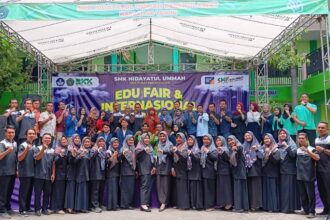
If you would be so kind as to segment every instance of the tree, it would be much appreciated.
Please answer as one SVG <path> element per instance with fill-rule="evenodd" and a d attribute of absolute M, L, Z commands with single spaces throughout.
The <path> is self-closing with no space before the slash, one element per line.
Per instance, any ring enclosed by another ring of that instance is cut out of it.
<path fill-rule="evenodd" d="M 292 106 L 296 106 L 298 102 L 297 97 L 298 82 L 297 73 L 297 68 L 301 66 L 303 63 L 307 63 L 308 59 L 306 58 L 306 54 L 298 53 L 296 49 L 296 46 L 295 41 L 299 38 L 295 38 L 297 39 L 291 41 L 288 43 L 284 45 L 274 54 L 272 56 L 270 60 L 270 64 L 279 70 L 282 71 L 290 70 L 291 82 L 291 94 Z"/>
<path fill-rule="evenodd" d="M 14 93 L 19 92 L 30 79 L 31 71 L 32 66 L 33 68 L 33 63 L 32 59 L 24 54 L 21 50 L 17 48 L 12 44 L 10 39 L 1 31 L 0 32 L 0 91 L 0 97 L 5 91 L 9 91 Z"/>

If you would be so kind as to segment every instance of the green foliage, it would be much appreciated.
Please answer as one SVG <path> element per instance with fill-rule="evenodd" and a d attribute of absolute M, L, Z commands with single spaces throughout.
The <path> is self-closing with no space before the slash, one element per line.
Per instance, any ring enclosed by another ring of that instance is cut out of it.
<path fill-rule="evenodd" d="M 281 71 L 284 71 L 289 69 L 292 67 L 299 67 L 304 63 L 308 63 L 309 61 L 310 60 L 306 59 L 306 54 L 302 53 L 297 53 L 295 46 L 295 43 L 292 41 L 282 46 L 276 53 L 272 55 L 271 59 L 269 61 L 270 65 L 275 67 L 276 68 Z"/>
<path fill-rule="evenodd" d="M 30 80 L 31 70 L 33 66 L 33 62 L 30 58 L 25 56 L 23 52 L 14 46 L 13 45 L 8 38 L 4 33 L 0 31 L 0 90 L 0 97 L 5 91 L 9 91 L 15 94 L 21 90 L 25 84 Z"/>

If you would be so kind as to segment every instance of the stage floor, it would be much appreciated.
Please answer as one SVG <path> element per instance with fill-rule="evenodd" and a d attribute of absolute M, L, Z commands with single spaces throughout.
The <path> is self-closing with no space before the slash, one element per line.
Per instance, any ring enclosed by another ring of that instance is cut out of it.
<path fill-rule="evenodd" d="M 43 215 L 40 217 L 35 216 L 33 212 L 28 218 L 30 220 L 50 220 L 48 219 L 57 220 L 103 220 L 107 219 L 138 220 L 144 220 L 148 219 L 153 220 L 157 219 L 158 220 L 213 220 L 229 220 L 227 219 L 235 220 L 239 219 L 250 220 L 297 220 L 307 219 L 306 216 L 295 214 L 269 213 L 262 212 L 250 213 L 252 212 L 244 213 L 238 213 L 228 212 L 216 210 L 211 212 L 201 211 L 182 211 L 174 209 L 169 208 L 162 212 L 158 212 L 158 209 L 152 209 L 151 213 L 142 212 L 137 209 L 133 210 L 111 211 L 104 211 L 101 213 L 97 213 L 77 214 L 73 215 L 69 214 L 52 214 L 48 216 Z M 17 214 L 12 216 L 12 219 L 22 219 L 22 217 Z M 327 216 L 318 216 L 314 219 L 325 219 Z M 317 210 L 318 213 L 322 210 Z"/>

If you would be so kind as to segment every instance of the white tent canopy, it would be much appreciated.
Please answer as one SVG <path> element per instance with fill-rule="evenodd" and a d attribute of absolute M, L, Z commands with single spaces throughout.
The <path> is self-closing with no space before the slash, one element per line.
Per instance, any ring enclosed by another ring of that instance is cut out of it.
<path fill-rule="evenodd" d="M 205 53 L 223 57 L 232 57 L 238 59 L 251 59 L 299 17 L 299 15 L 258 15 L 254 16 L 225 16 L 191 17 L 155 18 L 149 19 L 145 18 L 139 19 L 134 19 L 130 18 L 124 19 L 102 20 L 78 20 L 46 21 L 5 21 L 5 23 L 51 60 L 55 63 L 59 64 L 81 59 L 112 51 L 129 46 L 142 44 L 151 40 L 169 45 L 177 46 L 181 48 L 191 49 Z"/>

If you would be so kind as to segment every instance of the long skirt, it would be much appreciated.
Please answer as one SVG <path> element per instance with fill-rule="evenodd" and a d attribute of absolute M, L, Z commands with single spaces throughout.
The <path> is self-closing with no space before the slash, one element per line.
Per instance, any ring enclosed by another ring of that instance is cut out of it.
<path fill-rule="evenodd" d="M 204 208 L 206 209 L 213 208 L 215 205 L 216 190 L 215 187 L 216 183 L 216 179 L 205 179 L 207 178 L 203 179 L 203 185 L 204 203 Z"/>
<path fill-rule="evenodd" d="M 166 206 L 169 202 L 170 194 L 170 188 L 171 176 L 165 175 L 157 175 L 157 181 L 156 185 L 157 187 L 157 191 L 158 199 L 160 204 L 165 204 Z"/>
<path fill-rule="evenodd" d="M 170 203 L 172 207 L 176 207 L 177 205 L 177 192 L 176 181 L 176 177 L 173 177 L 172 175 L 171 179 L 170 184 L 171 182 L 170 187 L 171 185 L 170 198 Z"/>
<path fill-rule="evenodd" d="M 121 176 L 121 182 L 120 189 L 121 193 L 120 206 L 122 209 L 127 209 L 131 207 L 133 207 L 133 203 L 135 188 L 135 176 L 133 175 L 129 176 Z"/>
<path fill-rule="evenodd" d="M 182 179 L 176 178 L 176 182 L 177 202 L 177 208 L 180 209 L 189 209 L 190 205 L 189 204 L 189 197 L 188 186 L 188 182 L 186 179 Z"/>
<path fill-rule="evenodd" d="M 232 184 L 232 180 L 230 175 L 223 175 L 219 174 L 217 175 L 216 194 L 216 205 L 220 207 L 223 207 L 227 205 L 232 205 L 233 203 L 233 197 Z"/>
<path fill-rule="evenodd" d="M 110 210 L 115 210 L 119 208 L 119 177 L 108 177 L 106 181 L 106 186 L 108 194 L 107 193 L 106 199 L 107 209 Z"/>
<path fill-rule="evenodd" d="M 281 212 L 286 213 L 292 213 L 296 210 L 300 210 L 301 209 L 299 193 L 297 184 L 296 175 L 284 174 L 282 174 L 280 180 L 280 196 Z"/>
<path fill-rule="evenodd" d="M 263 177 L 262 180 L 262 191 L 263 205 L 263 209 L 267 211 L 277 212 L 280 210 L 279 201 L 279 181 L 277 177 Z"/>
<path fill-rule="evenodd" d="M 234 208 L 237 210 L 248 210 L 249 208 L 248 196 L 247 181 L 246 179 L 234 179 Z"/>
<path fill-rule="evenodd" d="M 82 182 L 76 183 L 75 201 L 75 210 L 78 211 L 87 211 L 89 208 L 89 184 L 86 180 L 85 182 Z"/>
<path fill-rule="evenodd" d="M 190 204 L 190 208 L 200 210 L 198 209 L 203 209 L 203 185 L 201 180 L 190 180 L 188 181 Z"/>
<path fill-rule="evenodd" d="M 262 207 L 262 177 L 260 176 L 250 176 L 252 177 L 248 177 L 247 181 L 248 185 L 248 189 L 249 203 L 251 209 L 257 209 Z"/>
<path fill-rule="evenodd" d="M 51 208 L 53 211 L 57 211 L 64 210 L 65 197 L 65 193 L 66 181 L 64 180 L 56 180 L 53 185 L 52 195 L 51 204 Z"/>
<path fill-rule="evenodd" d="M 74 180 L 67 180 L 66 185 L 65 199 L 64 206 L 67 209 L 74 209 L 75 207 L 75 197 L 76 185 L 76 181 Z"/>

